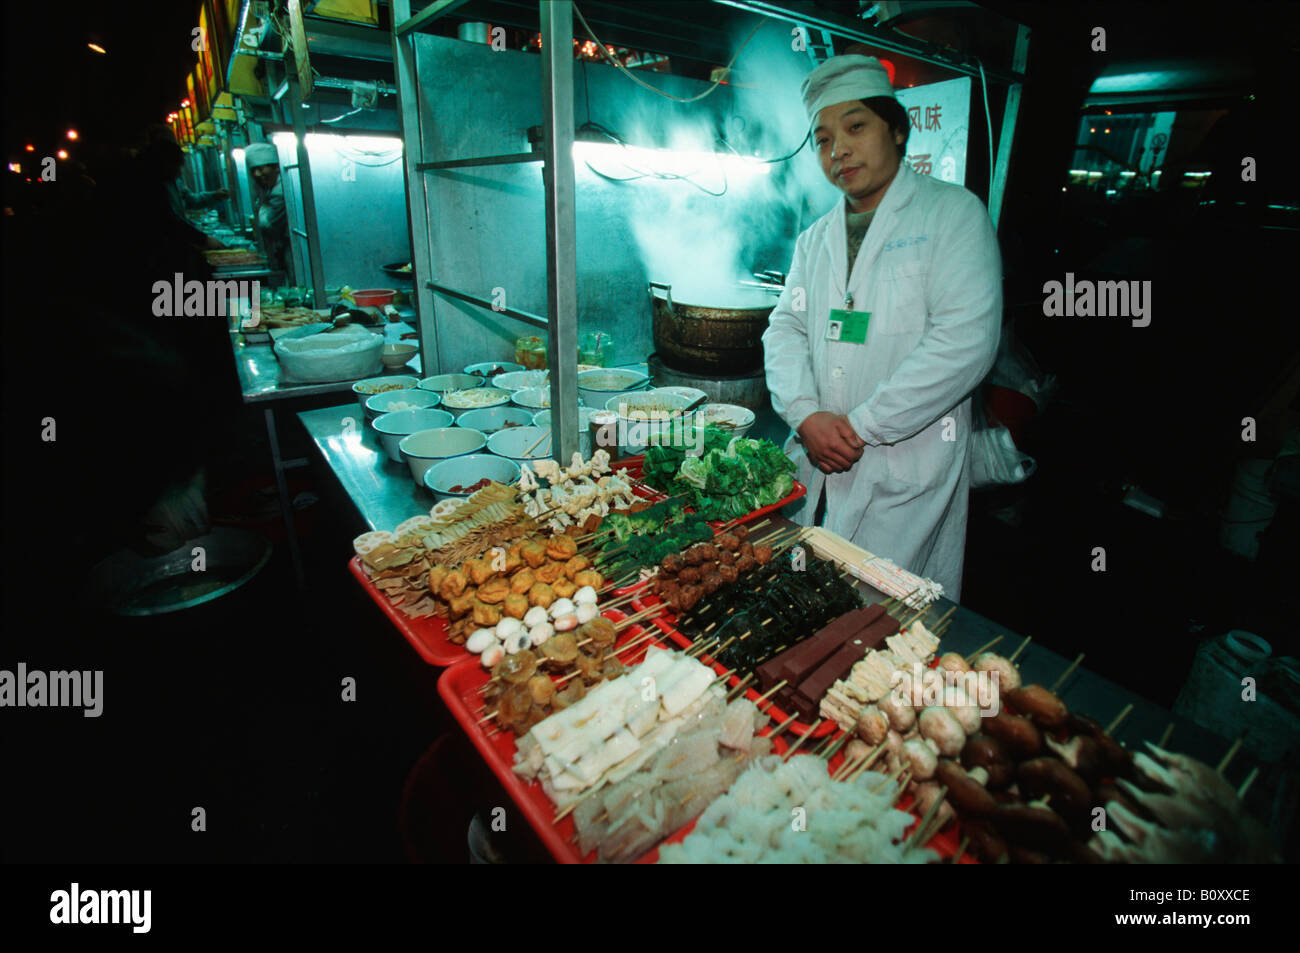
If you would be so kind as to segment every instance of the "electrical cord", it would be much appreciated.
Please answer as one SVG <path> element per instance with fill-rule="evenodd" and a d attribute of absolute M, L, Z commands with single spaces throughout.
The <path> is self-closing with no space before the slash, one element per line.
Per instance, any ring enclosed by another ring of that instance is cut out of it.
<path fill-rule="evenodd" d="M 679 97 L 664 91 L 644 81 L 616 59 L 596 36 L 579 8 L 574 4 L 573 9 L 591 39 L 610 63 L 636 83 L 651 92 L 679 103 L 689 103 L 702 100 L 716 90 L 722 83 L 721 79 L 715 80 L 704 92 L 692 97 Z M 729 71 L 745 48 L 757 33 L 764 21 L 760 20 L 724 68 L 723 76 Z"/>
<path fill-rule="evenodd" d="M 982 62 L 977 56 L 976 61 L 979 68 L 985 113 L 989 150 L 989 175 L 988 200 L 991 201 L 994 176 L 994 153 L 993 138 L 987 88 L 987 83 Z"/>

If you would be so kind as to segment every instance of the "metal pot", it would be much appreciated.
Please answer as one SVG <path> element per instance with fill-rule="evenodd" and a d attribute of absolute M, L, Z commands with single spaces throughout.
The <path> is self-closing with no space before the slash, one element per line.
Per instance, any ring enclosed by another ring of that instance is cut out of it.
<path fill-rule="evenodd" d="M 656 351 L 667 365 L 682 371 L 707 375 L 721 373 L 731 375 L 744 374 L 763 365 L 762 337 L 774 306 L 751 308 L 727 308 L 688 304 L 673 300 L 669 283 L 649 282 L 652 299 L 653 333 Z"/>

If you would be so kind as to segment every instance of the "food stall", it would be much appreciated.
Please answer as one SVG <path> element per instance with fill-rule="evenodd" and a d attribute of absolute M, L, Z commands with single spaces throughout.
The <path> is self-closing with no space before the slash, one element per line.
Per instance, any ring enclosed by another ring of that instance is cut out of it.
<path fill-rule="evenodd" d="M 624 71 L 571 56 L 575 5 L 462 5 L 456 38 L 429 32 L 452 5 L 430 5 L 417 14 L 395 0 L 393 36 L 420 342 L 428 377 L 400 390 L 298 415 L 353 507 L 352 577 L 430 671 L 442 700 L 540 841 L 558 862 L 1194 862 L 1275 859 L 1267 831 L 1242 804 L 1258 774 L 1235 746 L 1201 729 L 1068 660 L 945 598 L 941 587 L 824 529 L 795 526 L 780 510 L 806 494 L 777 441 L 785 435 L 761 392 L 761 346 L 753 352 L 794 237 L 818 211 L 813 187 L 750 161 L 772 138 L 739 133 L 772 106 L 772 89 L 750 89 L 736 51 L 773 24 L 787 48 L 792 30 L 802 73 L 845 41 L 868 45 L 920 80 L 899 92 L 930 132 L 908 164 L 983 192 L 996 223 L 1008 175 L 1029 31 L 1006 24 L 1003 62 L 982 62 L 855 20 L 793 4 L 725 0 L 738 30 L 663 30 L 664 13 L 684 15 L 683 4 L 583 26 L 685 61 L 736 64 L 734 85 L 663 74 L 654 83 L 678 98 L 627 97 Z M 777 206 L 780 240 L 715 250 L 738 220 L 724 210 L 700 243 L 701 206 L 667 192 L 688 187 L 752 210 L 757 199 Z M 704 166 L 697 139 L 677 136 L 678 109 L 713 85 L 699 116 L 732 155 Z M 493 48 L 488 22 L 538 30 L 540 54 Z M 709 415 L 696 408 L 730 394 L 746 416 Z M 685 166 L 651 165 L 682 140 L 693 150 Z M 635 178 L 650 179 L 651 206 L 622 190 Z M 724 167 L 722 191 L 707 189 L 700 170 Z M 641 137 L 632 141 L 610 127 L 631 114 Z M 941 136 L 943 121 L 980 133 Z M 716 265 L 724 288 L 697 279 Z"/>

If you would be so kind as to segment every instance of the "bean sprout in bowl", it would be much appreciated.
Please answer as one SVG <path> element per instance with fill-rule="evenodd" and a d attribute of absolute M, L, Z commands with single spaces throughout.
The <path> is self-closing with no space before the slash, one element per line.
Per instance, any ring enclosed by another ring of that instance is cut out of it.
<path fill-rule="evenodd" d="M 368 419 L 373 419 L 385 413 L 410 409 L 435 408 L 442 401 L 438 394 L 416 388 L 407 388 L 389 391 L 366 398 L 363 405 Z"/>
<path fill-rule="evenodd" d="M 461 390 L 443 392 L 442 397 L 442 406 L 459 416 L 460 412 L 503 405 L 510 401 L 511 392 L 491 387 L 480 387 Z"/>

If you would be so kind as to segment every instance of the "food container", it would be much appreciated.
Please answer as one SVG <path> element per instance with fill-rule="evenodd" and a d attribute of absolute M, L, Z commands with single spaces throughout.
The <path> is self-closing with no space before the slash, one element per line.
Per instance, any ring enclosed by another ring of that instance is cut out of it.
<path fill-rule="evenodd" d="M 649 390 L 615 395 L 606 400 L 605 408 L 617 414 L 620 445 L 629 453 L 642 453 L 651 443 L 673 445 L 689 438 L 695 412 L 684 413 L 691 401 L 678 395 Z"/>
<path fill-rule="evenodd" d="M 547 365 L 547 345 L 545 339 L 539 336 L 528 336 L 517 339 L 515 346 L 515 361 L 527 369 L 545 369 Z"/>
<path fill-rule="evenodd" d="M 517 363 L 499 361 L 497 362 L 484 362 L 468 365 L 462 370 L 466 374 L 480 377 L 489 382 L 494 386 L 500 386 L 492 379 L 501 374 L 516 372 L 524 370 L 523 366 Z"/>
<path fill-rule="evenodd" d="M 513 406 L 498 406 L 465 411 L 456 417 L 456 425 L 473 429 L 489 434 L 508 428 L 534 425 L 533 415 L 526 409 Z"/>
<path fill-rule="evenodd" d="M 282 371 L 281 380 L 292 383 L 347 381 L 374 375 L 382 368 L 383 337 L 373 333 L 362 327 L 350 326 L 329 331 L 300 335 L 286 334 L 276 339 L 272 347 Z"/>
<path fill-rule="evenodd" d="M 589 445 L 593 450 L 597 448 L 605 450 L 612 455 L 618 455 L 618 413 L 606 410 L 597 409 L 592 411 L 589 421 L 588 430 Z"/>
<path fill-rule="evenodd" d="M 602 369 L 582 371 L 577 374 L 577 386 L 579 395 L 586 404 L 596 407 L 602 407 L 611 395 L 644 389 L 650 382 L 649 375 L 633 369 L 619 368 Z"/>
<path fill-rule="evenodd" d="M 520 370 L 501 374 L 492 379 L 492 386 L 514 391 L 547 386 L 549 382 L 549 372 L 545 370 Z"/>
<path fill-rule="evenodd" d="M 473 387 L 460 390 L 443 392 L 441 406 L 458 418 L 462 414 L 469 411 L 507 405 L 510 401 L 512 392 L 506 390 L 489 387 Z"/>
<path fill-rule="evenodd" d="M 392 369 L 403 367 L 413 358 L 418 351 L 418 345 L 402 342 L 385 344 L 381 356 L 384 365 Z"/>
<path fill-rule="evenodd" d="M 441 394 L 450 391 L 481 387 L 485 381 L 481 378 L 466 374 L 458 374 L 454 373 L 430 376 L 419 381 L 417 386 L 423 389 L 437 392 Z"/>
<path fill-rule="evenodd" d="M 401 463 L 403 459 L 400 450 L 400 442 L 405 436 L 435 428 L 446 428 L 452 426 L 454 419 L 452 415 L 444 411 L 430 408 L 398 411 L 384 414 L 374 419 L 372 424 L 391 460 Z"/>
<path fill-rule="evenodd" d="M 519 462 L 548 458 L 552 455 L 552 444 L 551 435 L 548 429 L 539 427 L 521 427 L 498 431 L 487 439 L 487 447 L 490 452 Z"/>
<path fill-rule="evenodd" d="M 391 304 L 396 293 L 396 289 L 365 289 L 353 291 L 352 296 L 354 302 L 357 307 L 374 307 L 379 308 Z"/>
<path fill-rule="evenodd" d="M 402 438 L 399 442 L 399 452 L 408 465 L 413 478 L 417 484 L 422 485 L 425 472 L 433 465 L 443 460 L 477 452 L 483 448 L 487 439 L 483 433 L 467 428 L 447 426 L 440 428 L 423 430 Z"/>
<path fill-rule="evenodd" d="M 417 388 L 410 388 L 383 392 L 367 398 L 363 404 L 367 420 L 372 420 L 384 414 L 409 409 L 429 409 L 437 407 L 441 400 L 440 396 L 434 392 L 421 390 Z"/>
<path fill-rule="evenodd" d="M 582 406 L 578 407 L 578 416 L 580 443 L 579 449 L 584 459 L 588 459 L 592 455 L 594 448 L 590 423 L 593 414 L 606 412 L 591 407 Z M 537 427 L 548 430 L 551 426 L 552 412 L 549 408 L 535 413 L 532 418 L 532 424 Z"/>
<path fill-rule="evenodd" d="M 698 388 L 686 386 L 657 386 L 655 389 L 659 392 L 676 394 L 680 396 L 685 397 L 692 402 L 702 398 L 707 399 L 710 395 L 705 391 Z"/>
<path fill-rule="evenodd" d="M 670 284 L 651 282 L 649 291 L 652 297 L 652 328 L 656 352 L 668 364 L 678 370 L 705 376 L 742 373 L 762 367 L 763 361 L 762 337 L 777 301 L 771 292 L 738 287 L 710 299 L 708 305 L 700 302 L 705 296 L 680 286 L 675 294 Z"/>
<path fill-rule="evenodd" d="M 528 388 L 514 391 L 511 400 L 518 406 L 530 409 L 534 411 L 549 408 L 551 392 L 549 386 L 543 387 Z"/>
<path fill-rule="evenodd" d="M 367 399 L 376 394 L 393 390 L 413 388 L 417 386 L 419 378 L 408 375 L 394 375 L 370 378 L 358 381 L 352 385 L 352 391 L 357 396 L 358 402 L 364 411 Z"/>
<path fill-rule="evenodd" d="M 519 478 L 520 469 L 517 463 L 504 457 L 488 453 L 473 453 L 435 463 L 424 472 L 424 483 L 437 499 L 465 499 L 476 490 L 474 485 L 485 478 L 503 484 L 512 484 Z M 454 491 L 453 487 L 460 487 L 462 491 Z"/>
<path fill-rule="evenodd" d="M 603 332 L 585 332 L 580 339 L 578 357 L 579 363 L 601 367 L 606 367 L 613 363 L 614 355 L 614 339 L 610 334 Z"/>
<path fill-rule="evenodd" d="M 708 403 L 698 408 L 695 418 L 695 424 L 701 427 L 712 423 L 729 431 L 736 437 L 744 437 L 753 427 L 756 417 L 752 410 L 736 405 L 721 403 Z"/>

